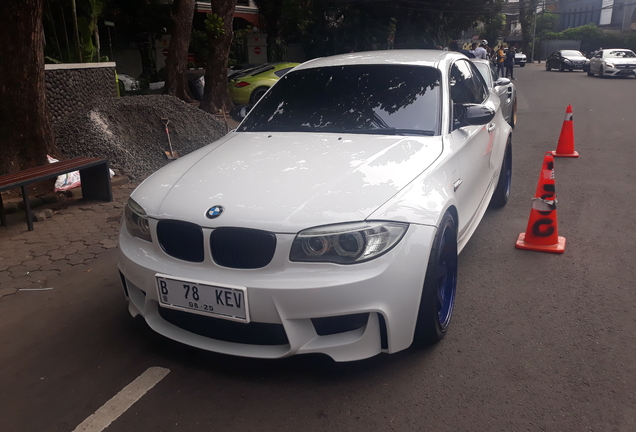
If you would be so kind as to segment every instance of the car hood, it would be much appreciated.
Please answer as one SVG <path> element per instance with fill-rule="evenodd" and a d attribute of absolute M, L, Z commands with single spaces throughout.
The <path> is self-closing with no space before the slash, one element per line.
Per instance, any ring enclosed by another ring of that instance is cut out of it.
<path fill-rule="evenodd" d="M 606 58 L 604 62 L 608 62 L 619 65 L 636 65 L 636 58 Z"/>
<path fill-rule="evenodd" d="M 586 57 L 582 56 L 566 56 L 568 57 L 564 57 L 564 59 L 577 62 L 583 61 L 587 61 L 588 60 Z"/>
<path fill-rule="evenodd" d="M 183 220 L 209 227 L 224 226 L 237 226 L 293 233 L 307 227 L 332 223 L 363 220 L 432 164 L 442 153 L 442 137 L 379 136 L 366 134 L 264 133 L 234 132 L 214 143 L 171 163 L 144 181 L 131 196 L 152 218 Z M 217 219 L 206 219 L 206 211 L 214 206 L 222 206 L 225 210 Z"/>

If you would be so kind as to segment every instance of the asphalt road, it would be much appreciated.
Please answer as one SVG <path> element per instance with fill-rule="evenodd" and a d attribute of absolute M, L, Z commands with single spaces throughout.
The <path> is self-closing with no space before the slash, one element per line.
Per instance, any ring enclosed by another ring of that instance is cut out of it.
<path fill-rule="evenodd" d="M 519 98 L 519 121 L 514 133 L 513 188 L 509 204 L 500 211 L 489 211 L 460 257 L 459 289 L 453 322 L 446 338 L 434 348 L 409 350 L 354 363 L 338 364 L 319 356 L 302 356 L 273 361 L 233 358 L 188 348 L 152 333 L 142 320 L 129 317 L 119 283 L 114 250 L 106 253 L 90 266 L 77 267 L 48 282 L 54 290 L 24 292 L 2 299 L 0 310 L 0 432 L 99 430 L 84 425 L 108 425 L 110 414 L 121 413 L 106 431 L 372 431 L 636 431 L 636 321 L 635 260 L 636 196 L 633 192 L 636 160 L 636 79 L 594 79 L 583 73 L 546 72 L 540 64 L 515 69 Z M 559 232 L 567 241 L 564 255 L 515 250 L 516 236 L 525 230 L 544 152 L 555 148 L 567 104 L 573 104 L 577 159 L 556 159 L 555 166 Z"/>

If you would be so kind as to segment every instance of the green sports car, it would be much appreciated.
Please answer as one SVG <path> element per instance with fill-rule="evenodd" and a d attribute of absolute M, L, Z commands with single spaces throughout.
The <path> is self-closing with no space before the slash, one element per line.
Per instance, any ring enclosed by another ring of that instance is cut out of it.
<path fill-rule="evenodd" d="M 289 71 L 300 63 L 285 63 L 266 63 L 252 68 L 239 71 L 229 76 L 229 89 L 233 103 L 237 105 L 254 105 L 274 83 Z"/>

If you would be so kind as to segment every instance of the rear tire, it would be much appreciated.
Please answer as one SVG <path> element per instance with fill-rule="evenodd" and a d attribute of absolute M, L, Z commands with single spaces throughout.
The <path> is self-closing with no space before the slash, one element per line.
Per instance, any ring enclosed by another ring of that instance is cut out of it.
<path fill-rule="evenodd" d="M 592 70 L 588 70 L 587 73 L 588 76 L 594 76 L 594 73 L 592 72 L 590 71 Z"/>
<path fill-rule="evenodd" d="M 250 105 L 254 105 L 267 91 L 269 87 L 259 87 L 252 92 L 250 96 Z"/>
<path fill-rule="evenodd" d="M 525 63 L 521 63 L 520 66 L 521 67 L 525 67 Z"/>
<path fill-rule="evenodd" d="M 551 71 L 552 68 L 550 67 L 548 62 L 546 61 L 545 67 L 546 71 Z"/>
<path fill-rule="evenodd" d="M 490 202 L 490 208 L 501 208 L 507 204 L 509 197 L 511 187 L 512 171 L 512 152 L 511 139 L 509 138 L 506 148 L 497 185 Z"/>
<path fill-rule="evenodd" d="M 435 236 L 429 259 L 415 331 L 414 342 L 419 345 L 428 345 L 438 342 L 444 337 L 449 326 L 453 311 L 456 293 L 457 271 L 457 227 L 456 222 L 450 213 L 446 211 Z"/>

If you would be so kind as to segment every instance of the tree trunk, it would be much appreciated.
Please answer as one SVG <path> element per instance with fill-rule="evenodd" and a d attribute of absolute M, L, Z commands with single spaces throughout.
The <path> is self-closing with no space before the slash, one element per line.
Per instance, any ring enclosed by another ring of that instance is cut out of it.
<path fill-rule="evenodd" d="M 6 174 L 46 163 L 46 152 L 55 154 L 53 133 L 48 114 L 45 98 L 44 64 L 42 16 L 43 10 L 43 0 L 1 0 L 0 8 L 0 75 L 0 174 Z"/>
<path fill-rule="evenodd" d="M 233 28 L 232 21 L 236 0 L 216 0 L 211 3 L 212 13 L 216 14 L 222 18 L 224 23 L 225 33 L 219 37 L 210 40 L 211 52 L 208 58 L 205 79 L 205 84 L 204 95 L 200 107 L 204 111 L 215 114 L 222 110 L 229 111 L 233 106 L 230 95 L 227 82 L 227 71 L 229 54 L 233 37 Z"/>
<path fill-rule="evenodd" d="M 187 84 L 185 75 L 187 63 L 189 43 L 191 38 L 193 17 L 195 8 L 195 0 L 178 0 L 175 2 L 176 12 L 172 17 L 174 25 L 173 25 L 166 64 L 167 77 L 164 89 L 165 93 L 179 98 L 187 102 L 193 102 L 186 90 Z"/>
<path fill-rule="evenodd" d="M 522 35 L 521 49 L 525 54 L 530 52 L 529 48 L 531 36 L 533 28 L 532 24 L 538 1 L 539 0 L 519 0 L 519 20 L 521 25 Z M 532 40 L 533 44 L 536 41 Z"/>
<path fill-rule="evenodd" d="M 145 32 L 137 34 L 138 49 L 140 53 L 142 66 L 142 72 L 140 79 L 144 81 L 144 84 L 158 81 L 158 73 L 156 61 L 155 36 L 154 34 L 148 32 Z"/>
<path fill-rule="evenodd" d="M 265 17 L 266 27 L 268 52 L 271 54 L 269 61 L 277 62 L 278 61 L 286 61 L 286 56 L 280 51 L 281 42 L 280 38 L 281 28 L 281 22 L 280 24 L 283 8 L 283 0 L 255 0 L 254 2 L 259 9 L 259 12 Z"/>

